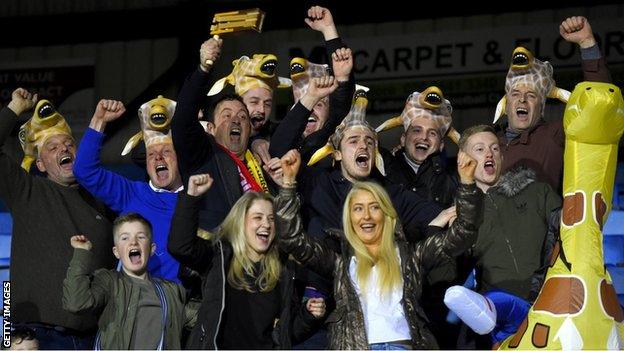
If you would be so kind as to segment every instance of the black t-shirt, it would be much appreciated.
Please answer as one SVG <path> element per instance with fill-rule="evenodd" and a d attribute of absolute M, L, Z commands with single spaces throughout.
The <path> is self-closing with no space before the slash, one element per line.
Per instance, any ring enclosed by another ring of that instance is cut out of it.
<path fill-rule="evenodd" d="M 231 286 L 228 281 L 226 288 L 225 308 L 217 341 L 219 348 L 226 349 L 274 349 L 272 334 L 273 328 L 279 317 L 281 308 L 279 284 L 269 292 L 249 292 L 245 290 L 239 290 Z"/>

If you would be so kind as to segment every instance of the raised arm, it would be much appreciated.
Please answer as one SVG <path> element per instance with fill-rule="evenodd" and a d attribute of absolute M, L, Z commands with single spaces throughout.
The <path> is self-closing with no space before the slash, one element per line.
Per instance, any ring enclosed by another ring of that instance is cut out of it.
<path fill-rule="evenodd" d="M 579 46 L 581 53 L 583 73 L 585 81 L 591 81 L 611 83 L 611 77 L 604 58 L 596 41 L 589 21 L 584 16 L 572 16 L 564 20 L 559 27 L 560 35 L 568 42 L 577 44 Z"/>
<path fill-rule="evenodd" d="M 216 61 L 220 55 L 222 40 L 211 38 L 203 43 L 200 49 L 200 63 L 197 69 L 186 78 L 179 93 L 175 112 L 172 119 L 171 128 L 174 147 L 178 158 L 179 167 L 184 183 L 188 180 L 189 176 L 202 166 L 206 159 L 212 156 L 213 151 L 205 132 L 198 119 L 198 114 L 208 90 L 210 66 L 206 65 L 207 60 Z"/>
<path fill-rule="evenodd" d="M 100 158 L 104 137 L 104 131 L 107 124 L 120 118 L 126 111 L 124 106 L 121 101 L 101 99 L 97 105 L 89 126 L 82 139 L 76 155 L 73 171 L 77 181 L 94 196 L 101 200 L 112 209 L 117 212 L 121 212 L 134 194 L 131 192 L 131 181 L 113 172 L 107 170 L 102 166 Z"/>
<path fill-rule="evenodd" d="M 318 6 L 313 6 L 308 11 L 308 17 L 305 22 L 311 28 L 322 33 L 324 38 L 327 54 L 331 61 L 334 75 L 338 83 L 338 88 L 329 96 L 329 115 L 323 128 L 307 137 L 301 149 L 302 155 L 304 159 L 308 159 L 316 149 L 322 147 L 338 125 L 350 110 L 351 104 L 355 90 L 355 79 L 352 71 L 353 65 L 353 56 L 351 51 L 345 44 L 339 36 L 333 17 L 329 9 Z"/>
<path fill-rule="evenodd" d="M 30 176 L 18 164 L 2 151 L 3 147 L 6 142 L 20 115 L 34 107 L 37 101 L 37 94 L 32 94 L 22 88 L 18 88 L 12 92 L 11 100 L 7 106 L 0 111 L 0 196 L 10 208 L 11 203 L 18 197 L 27 196 L 29 192 L 25 191 L 31 182 Z"/>
<path fill-rule="evenodd" d="M 446 232 L 430 236 L 422 242 L 416 244 L 414 259 L 419 260 L 425 269 L 427 271 L 444 261 L 449 257 L 458 256 L 470 247 L 474 242 L 476 238 L 478 229 L 482 219 L 482 211 L 483 193 L 477 187 L 474 180 L 474 173 L 477 162 L 464 152 L 460 151 L 458 155 L 458 171 L 460 178 L 460 184 L 457 190 L 456 201 L 456 209 L 457 217 L 452 223 Z M 442 212 L 440 216 L 447 216 L 449 213 Z M 432 225 L 436 224 L 437 220 L 433 220 Z"/>
<path fill-rule="evenodd" d="M 329 278 L 333 277 L 336 260 L 336 254 L 322 242 L 305 234 L 300 213 L 300 200 L 296 192 L 296 178 L 301 162 L 300 154 L 295 150 L 291 150 L 282 158 L 283 182 L 284 186 L 280 190 L 279 195 L 275 198 L 276 224 L 276 231 L 279 244 L 282 250 L 292 255 L 297 261 L 323 276 Z"/>
<path fill-rule="evenodd" d="M 106 270 L 99 270 L 92 275 L 91 265 L 92 266 L 93 255 L 91 251 L 92 245 L 88 238 L 83 235 L 77 235 L 70 238 L 71 245 L 74 249 L 74 254 L 68 268 L 66 277 L 63 282 L 63 295 L 62 300 L 63 308 L 69 312 L 78 313 L 98 310 L 102 308 L 106 305 L 111 287 L 112 278 L 110 272 Z"/>
<path fill-rule="evenodd" d="M 171 225 L 168 242 L 168 250 L 171 255 L 181 263 L 199 272 L 204 271 L 214 255 L 214 250 L 212 241 L 204 240 L 197 235 L 199 218 L 199 211 L 202 201 L 202 197 L 212 185 L 213 180 L 207 173 L 190 176 L 186 192 L 180 192 Z"/>
<path fill-rule="evenodd" d="M 310 79 L 308 90 L 288 113 L 276 129 L 273 135 L 269 150 L 270 156 L 282 158 L 289 150 L 298 148 L 304 136 L 302 136 L 314 107 L 323 99 L 335 91 L 338 85 L 336 79 L 332 76 L 316 78 Z"/>

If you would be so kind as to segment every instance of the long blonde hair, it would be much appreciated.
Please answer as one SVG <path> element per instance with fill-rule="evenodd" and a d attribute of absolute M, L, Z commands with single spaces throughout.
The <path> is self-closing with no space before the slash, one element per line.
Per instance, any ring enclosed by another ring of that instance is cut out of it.
<path fill-rule="evenodd" d="M 217 237 L 227 239 L 231 244 L 233 248 L 233 255 L 227 275 L 228 283 L 237 289 L 252 292 L 258 292 L 254 287 L 259 288 L 261 292 L 267 292 L 272 290 L 278 283 L 281 270 L 281 264 L 278 249 L 274 239 L 266 254 L 262 257 L 260 261 L 262 269 L 258 276 L 253 267 L 254 263 L 249 257 L 248 251 L 250 250 L 245 235 L 245 221 L 247 213 L 251 206 L 257 201 L 269 201 L 273 207 L 273 197 L 269 194 L 261 192 L 247 192 L 236 202 L 222 223 Z M 249 277 L 254 278 L 251 283 Z"/>
<path fill-rule="evenodd" d="M 402 285 L 402 276 L 394 234 L 394 230 L 397 223 L 397 214 L 386 191 L 378 184 L 371 182 L 355 182 L 352 188 L 346 198 L 343 209 L 343 226 L 346 238 L 354 251 L 357 262 L 356 275 L 362 292 L 366 293 L 366 285 L 373 266 L 377 266 L 380 278 L 379 284 L 382 295 L 388 296 L 396 286 Z M 380 249 L 376 257 L 373 257 L 365 245 L 356 233 L 351 218 L 351 203 L 354 196 L 358 191 L 365 191 L 371 194 L 379 204 L 384 216 Z"/>

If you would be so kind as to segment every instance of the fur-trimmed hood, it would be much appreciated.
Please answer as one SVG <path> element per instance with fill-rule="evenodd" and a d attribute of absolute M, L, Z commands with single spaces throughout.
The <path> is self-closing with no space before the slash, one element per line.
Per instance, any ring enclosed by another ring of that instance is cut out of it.
<path fill-rule="evenodd" d="M 536 175 L 535 171 L 525 166 L 519 166 L 510 170 L 502 176 L 496 187 L 497 192 L 507 197 L 512 197 L 518 194 L 530 184 L 536 181 Z"/>

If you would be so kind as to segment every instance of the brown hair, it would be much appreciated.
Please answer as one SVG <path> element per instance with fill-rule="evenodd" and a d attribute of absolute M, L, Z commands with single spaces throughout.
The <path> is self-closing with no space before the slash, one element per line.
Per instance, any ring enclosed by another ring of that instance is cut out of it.
<path fill-rule="evenodd" d="M 491 125 L 477 125 L 470 127 L 463 132 L 460 139 L 459 138 L 458 146 L 460 150 L 464 151 L 469 138 L 473 135 L 478 133 L 485 132 L 489 132 L 496 135 L 495 129 Z"/>
<path fill-rule="evenodd" d="M 116 243 L 116 235 L 118 230 L 124 223 L 137 222 L 142 223 L 148 230 L 148 234 L 151 241 L 152 239 L 152 235 L 153 229 L 151 223 L 144 217 L 140 214 L 136 213 L 127 213 L 116 218 L 113 223 L 113 238 Z"/>

